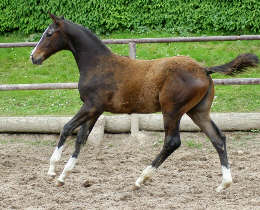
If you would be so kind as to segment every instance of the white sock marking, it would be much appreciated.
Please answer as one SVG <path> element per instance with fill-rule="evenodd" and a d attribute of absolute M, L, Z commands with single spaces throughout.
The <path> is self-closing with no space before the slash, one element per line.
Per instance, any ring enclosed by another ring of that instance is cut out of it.
<path fill-rule="evenodd" d="M 53 176 L 55 176 L 56 175 L 55 170 L 55 166 L 56 162 L 58 162 L 60 160 L 63 149 L 63 146 L 59 147 L 61 148 L 56 147 L 50 159 L 50 166 L 48 171 L 48 175 Z"/>
<path fill-rule="evenodd" d="M 232 181 L 231 172 L 230 173 L 230 168 L 225 168 L 227 167 L 223 166 L 222 167 L 223 180 L 228 181 Z"/>
<path fill-rule="evenodd" d="M 151 166 L 149 166 L 145 169 L 143 171 L 140 177 L 136 180 L 135 185 L 135 186 L 139 188 L 141 185 L 145 180 L 146 179 L 150 178 L 156 169 L 156 168 L 150 165 Z"/>
<path fill-rule="evenodd" d="M 58 181 L 64 183 L 65 178 L 67 177 L 74 167 L 77 161 L 77 158 L 71 157 L 66 164 L 61 175 L 59 176 Z"/>
<path fill-rule="evenodd" d="M 227 188 L 231 185 L 232 181 L 232 178 L 230 168 L 228 168 L 224 166 L 222 166 L 222 182 L 218 187 L 216 190 L 218 192 L 222 191 L 222 190 Z"/>

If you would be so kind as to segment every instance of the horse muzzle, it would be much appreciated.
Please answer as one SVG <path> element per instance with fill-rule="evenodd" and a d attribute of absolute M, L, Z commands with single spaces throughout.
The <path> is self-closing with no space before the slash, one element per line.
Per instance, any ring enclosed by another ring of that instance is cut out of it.
<path fill-rule="evenodd" d="M 38 58 L 33 55 L 30 55 L 30 58 L 33 64 L 40 65 L 42 64 L 43 60 L 43 58 L 42 57 L 38 57 Z"/>

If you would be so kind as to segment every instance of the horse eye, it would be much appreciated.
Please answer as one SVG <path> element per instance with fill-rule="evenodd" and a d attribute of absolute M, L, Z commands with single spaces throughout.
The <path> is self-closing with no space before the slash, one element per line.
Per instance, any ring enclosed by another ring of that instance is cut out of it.
<path fill-rule="evenodd" d="M 48 31 L 46 34 L 47 37 L 53 36 L 51 35 L 53 34 L 52 31 Z"/>

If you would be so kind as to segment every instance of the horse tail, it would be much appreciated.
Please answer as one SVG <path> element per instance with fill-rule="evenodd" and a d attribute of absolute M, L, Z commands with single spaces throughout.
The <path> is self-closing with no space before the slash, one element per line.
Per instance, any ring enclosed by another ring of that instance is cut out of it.
<path fill-rule="evenodd" d="M 223 74 L 230 75 L 232 76 L 240 73 L 246 71 L 247 68 L 250 67 L 256 67 L 259 62 L 259 61 L 258 57 L 254 54 L 253 54 L 247 53 L 249 54 L 242 54 L 238 56 L 230 62 L 222 65 L 210 67 L 207 67 L 206 70 L 207 73 L 210 74 L 218 72 Z"/>

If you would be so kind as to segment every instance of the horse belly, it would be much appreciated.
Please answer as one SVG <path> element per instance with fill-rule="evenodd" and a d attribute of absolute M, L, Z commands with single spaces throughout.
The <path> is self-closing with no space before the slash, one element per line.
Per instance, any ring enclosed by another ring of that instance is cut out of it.
<path fill-rule="evenodd" d="M 160 111 L 161 107 L 159 101 L 159 90 L 158 92 L 157 88 L 151 87 L 149 88 L 144 88 L 144 90 L 141 90 L 139 96 L 138 95 L 138 100 L 136 104 L 137 111 L 135 112 L 140 113 L 151 113 Z"/>
<path fill-rule="evenodd" d="M 147 90 L 147 91 L 140 90 L 127 95 L 120 93 L 115 94 L 110 103 L 105 107 L 106 111 L 114 113 L 152 113 L 160 111 L 159 95 L 158 91 L 155 92 Z"/>

